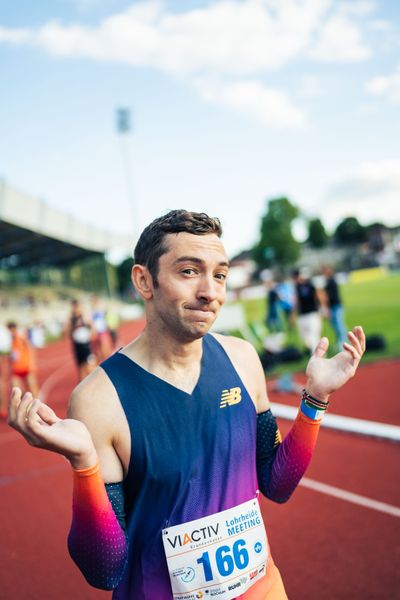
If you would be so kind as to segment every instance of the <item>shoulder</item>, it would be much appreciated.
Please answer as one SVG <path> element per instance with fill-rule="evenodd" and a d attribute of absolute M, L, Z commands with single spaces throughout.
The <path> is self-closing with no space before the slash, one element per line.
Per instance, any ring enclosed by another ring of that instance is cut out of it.
<path fill-rule="evenodd" d="M 98 367 L 82 381 L 78 385 L 73 391 L 69 401 L 68 412 L 69 416 L 85 422 L 89 428 L 92 423 L 98 425 L 104 422 L 108 425 L 114 421 L 109 417 L 115 412 L 115 408 L 118 402 L 118 397 L 114 387 L 102 367 Z"/>
<path fill-rule="evenodd" d="M 269 403 L 266 390 L 266 384 L 265 375 L 257 352 L 253 345 L 247 341 L 240 338 L 213 333 L 213 337 L 221 344 L 243 382 L 253 401 L 258 412 L 261 412 L 269 408 Z"/>
<path fill-rule="evenodd" d="M 104 481 L 111 482 L 118 481 L 122 479 L 128 468 L 130 451 L 129 446 L 129 429 L 117 394 L 114 387 L 104 371 L 101 367 L 98 367 L 78 385 L 71 394 L 68 410 L 69 417 L 82 421 L 88 429 L 91 435 L 99 458 L 101 473 Z"/>
<path fill-rule="evenodd" d="M 259 361 L 257 353 L 253 345 L 246 340 L 233 336 L 224 335 L 216 333 L 210 334 L 219 342 L 233 363 L 245 361 L 249 359 L 252 361 Z"/>

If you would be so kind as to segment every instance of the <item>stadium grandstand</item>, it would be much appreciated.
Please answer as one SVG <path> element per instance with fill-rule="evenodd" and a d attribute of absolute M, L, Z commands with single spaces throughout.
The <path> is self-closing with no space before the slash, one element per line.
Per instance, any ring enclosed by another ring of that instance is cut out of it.
<path fill-rule="evenodd" d="M 115 268 L 107 261 L 107 254 L 115 248 L 130 256 L 135 242 L 134 236 L 124 236 L 98 229 L 52 207 L 42 200 L 23 193 L 0 181 L 0 296 L 1 320 L 3 325 L 11 319 L 26 327 L 35 322 L 46 323 L 50 337 L 56 336 L 69 312 L 71 298 L 77 298 L 85 303 L 89 301 L 90 294 L 96 293 L 109 305 L 121 312 L 129 312 L 129 308 L 118 299 Z"/>

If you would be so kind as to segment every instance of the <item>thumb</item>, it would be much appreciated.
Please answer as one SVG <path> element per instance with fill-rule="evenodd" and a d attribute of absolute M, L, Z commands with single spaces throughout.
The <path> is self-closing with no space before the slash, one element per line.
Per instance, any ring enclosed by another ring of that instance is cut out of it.
<path fill-rule="evenodd" d="M 321 338 L 313 353 L 313 356 L 319 358 L 323 358 L 326 353 L 328 349 L 329 345 L 329 341 L 327 337 L 322 337 L 324 338 Z"/>
<path fill-rule="evenodd" d="M 41 403 L 41 404 L 37 412 L 37 413 L 43 421 L 49 425 L 51 425 L 61 420 L 57 416 L 53 410 L 46 404 L 45 403 Z"/>

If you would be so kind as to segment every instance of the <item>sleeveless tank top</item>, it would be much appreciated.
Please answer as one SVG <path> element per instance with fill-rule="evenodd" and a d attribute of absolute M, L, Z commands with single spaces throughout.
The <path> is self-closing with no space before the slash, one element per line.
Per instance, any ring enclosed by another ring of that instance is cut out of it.
<path fill-rule="evenodd" d="M 208 334 L 202 339 L 203 347 L 200 376 L 192 394 L 186 393 L 142 368 L 124 354 L 117 352 L 101 364 L 115 388 L 128 421 L 131 439 L 131 452 L 129 468 L 124 484 L 127 520 L 128 560 L 124 575 L 113 595 L 114 600 L 171 600 L 173 596 L 162 541 L 162 529 L 196 519 L 231 508 L 255 497 L 257 493 L 256 458 L 256 409 L 240 378 L 222 346 L 212 335 Z"/>
<path fill-rule="evenodd" d="M 12 341 L 11 351 L 10 355 L 12 366 L 12 374 L 24 376 L 34 369 L 34 364 L 32 351 L 26 339 L 21 336 L 18 333 Z"/>

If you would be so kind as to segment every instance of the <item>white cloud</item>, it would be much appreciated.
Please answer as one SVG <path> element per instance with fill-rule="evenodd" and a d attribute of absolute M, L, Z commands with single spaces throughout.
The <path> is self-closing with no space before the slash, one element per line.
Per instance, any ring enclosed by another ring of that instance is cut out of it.
<path fill-rule="evenodd" d="M 36 29 L 28 30 L 0 29 L 0 41 L 35 45 L 54 55 L 66 57 L 84 57 L 100 61 L 116 61 L 136 66 L 156 68 L 191 81 L 219 79 L 226 82 L 218 87 L 196 83 L 196 87 L 207 100 L 251 114 L 267 125 L 275 124 L 294 127 L 303 126 L 306 120 L 302 110 L 294 106 L 283 92 L 265 87 L 256 81 L 241 81 L 245 78 L 259 78 L 303 57 L 320 61 L 355 61 L 368 58 L 370 51 L 362 40 L 362 23 L 372 10 L 372 4 L 358 0 L 342 3 L 335 0 L 217 0 L 203 7 L 172 12 L 165 0 L 147 0 L 133 4 L 125 11 L 105 18 L 96 26 L 66 25 L 53 20 Z M 93 0 L 82 0 L 84 4 Z"/>
<path fill-rule="evenodd" d="M 377 76 L 366 83 L 365 88 L 368 93 L 375 95 L 384 97 L 389 101 L 396 104 L 400 104 L 400 66 L 394 73 L 384 76 Z"/>
<path fill-rule="evenodd" d="M 228 83 L 221 83 L 209 80 L 198 80 L 195 85 L 205 101 L 229 107 L 258 120 L 266 125 L 274 127 L 291 127 L 295 128 L 302 127 L 306 122 L 306 117 L 304 113 L 293 105 L 284 93 L 275 89 L 267 88 L 257 81 L 239 81 Z"/>
<path fill-rule="evenodd" d="M 400 225 L 400 160 L 384 160 L 361 164 L 342 181 L 337 183 L 328 190 L 324 203 L 320 205 L 320 211 L 328 226 L 334 226 L 342 219 L 348 216 L 356 216 L 362 224 L 366 224 L 376 221 L 382 222 L 388 225 Z"/>
<path fill-rule="evenodd" d="M 316 43 L 310 52 L 310 56 L 317 60 L 334 62 L 343 61 L 354 61 L 365 60 L 371 56 L 371 50 L 362 40 L 362 35 L 360 30 L 355 23 L 352 23 L 346 15 L 335 14 L 322 27 L 319 33 Z"/>
<path fill-rule="evenodd" d="M 18 45 L 23 44 L 29 42 L 32 37 L 31 32 L 27 29 L 8 29 L 0 26 L 0 42 L 3 42 Z"/>
<path fill-rule="evenodd" d="M 115 60 L 136 65 L 155 66 L 167 71 L 179 74 L 190 74 L 208 71 L 231 75 L 241 75 L 276 69 L 282 66 L 306 49 L 310 37 L 318 26 L 327 1 L 316 3 L 312 0 L 284 0 L 276 4 L 259 0 L 230 0 L 216 2 L 208 7 L 177 13 L 168 13 L 164 3 L 150 1 L 133 5 L 125 12 L 104 19 L 98 27 L 65 26 L 51 21 L 35 32 L 36 44 L 57 55 L 86 56 L 100 60 Z"/>
<path fill-rule="evenodd" d="M 87 27 L 50 22 L 32 32 L 36 44 L 51 53 L 68 56 L 87 56 L 101 60 L 115 60 L 146 66 L 156 66 L 169 71 L 182 74 L 197 73 L 205 70 L 222 74 L 249 75 L 262 71 L 276 69 L 310 51 L 311 55 L 321 60 L 359 60 L 368 56 L 369 51 L 362 41 L 362 32 L 357 20 L 359 15 L 331 0 L 218 0 L 208 6 L 174 13 L 168 11 L 167 2 L 150 0 L 134 4 L 125 11 L 106 18 L 96 27 Z M 361 3 L 353 2 L 350 6 L 354 9 Z M 318 41 L 312 45 L 318 33 Z M 14 30 L 8 30 L 11 37 Z"/>

